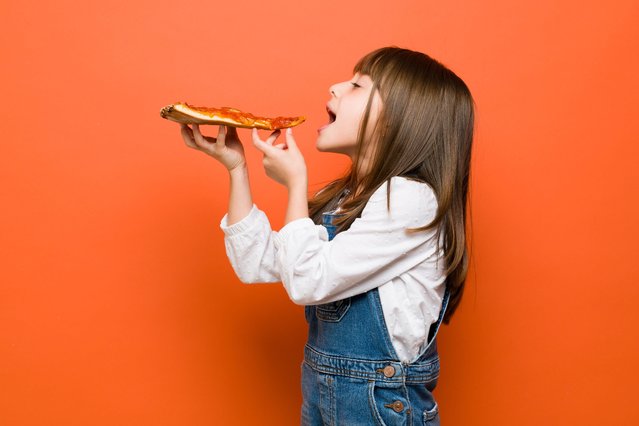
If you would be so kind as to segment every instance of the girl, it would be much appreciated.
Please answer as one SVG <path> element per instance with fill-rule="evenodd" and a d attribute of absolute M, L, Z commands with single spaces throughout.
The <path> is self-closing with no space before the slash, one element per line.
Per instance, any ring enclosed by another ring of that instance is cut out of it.
<path fill-rule="evenodd" d="M 439 425 L 438 405 L 432 395 L 440 372 L 435 338 L 441 323 L 448 323 L 460 301 L 464 289 L 468 260 L 465 232 L 467 198 L 475 106 L 468 87 L 456 74 L 425 54 L 389 46 L 370 53 L 357 62 L 352 79 L 330 86 L 329 123 L 320 128 L 316 144 L 318 151 L 345 154 L 353 161 L 350 170 L 307 201 L 307 169 L 290 128 L 283 143 L 278 143 L 279 130 L 263 141 L 254 128 L 252 142 L 263 154 L 266 174 L 289 190 L 285 226 L 278 232 L 272 231 L 266 215 L 253 204 L 242 145 L 235 129 L 220 126 L 217 138 L 202 136 L 198 127 L 182 125 L 182 135 L 187 145 L 215 157 L 230 171 L 230 196 L 228 212 L 221 221 L 227 255 L 241 282 L 282 282 L 292 301 L 304 307 L 309 330 L 302 366 L 302 425 Z"/>

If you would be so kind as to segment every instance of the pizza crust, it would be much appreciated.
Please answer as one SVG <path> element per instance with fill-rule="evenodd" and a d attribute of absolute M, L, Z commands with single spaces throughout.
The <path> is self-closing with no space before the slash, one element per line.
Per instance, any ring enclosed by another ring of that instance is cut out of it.
<path fill-rule="evenodd" d="M 249 128 L 255 128 L 267 130 L 272 130 L 297 126 L 305 121 L 305 117 L 285 117 L 267 118 L 255 116 L 249 113 L 245 113 L 237 109 L 228 107 L 217 108 L 203 107 L 197 107 L 182 102 L 164 106 L 160 112 L 161 117 L 176 122 L 186 124 L 199 124 L 226 125 L 234 127 Z"/>

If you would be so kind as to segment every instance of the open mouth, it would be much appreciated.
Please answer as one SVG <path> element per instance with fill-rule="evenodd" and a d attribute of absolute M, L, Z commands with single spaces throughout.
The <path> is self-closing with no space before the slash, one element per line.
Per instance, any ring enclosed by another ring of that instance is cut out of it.
<path fill-rule="evenodd" d="M 327 111 L 329 118 L 329 124 L 333 123 L 336 119 L 336 114 L 333 112 L 327 107 Z"/>
<path fill-rule="evenodd" d="M 328 122 L 318 129 L 318 132 L 321 133 L 324 129 L 332 124 L 336 119 L 336 114 L 330 109 L 328 105 L 327 104 L 326 109 L 329 119 L 328 118 Z"/>

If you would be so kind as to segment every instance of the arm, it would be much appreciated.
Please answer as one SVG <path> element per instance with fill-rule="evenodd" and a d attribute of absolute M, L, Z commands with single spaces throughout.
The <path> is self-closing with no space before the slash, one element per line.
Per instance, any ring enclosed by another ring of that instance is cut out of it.
<path fill-rule="evenodd" d="M 230 180 L 229 206 L 228 213 L 228 224 L 231 225 L 238 222 L 249 214 L 253 205 L 248 173 L 245 161 L 237 166 L 229 170 Z M 308 216 L 308 211 L 306 207 L 306 189 L 304 189 L 304 195 L 302 199 L 299 189 L 296 191 L 295 204 L 296 208 L 299 210 L 302 202 L 306 211 L 306 216 Z M 268 137 L 265 143 L 272 144 L 280 134 L 278 130 Z M 233 128 L 236 139 L 237 137 L 236 130 Z"/>
<path fill-rule="evenodd" d="M 254 206 L 250 189 L 247 169 L 245 165 L 229 171 L 230 181 L 229 208 L 221 223 L 221 227 L 226 236 L 224 240 L 227 256 L 238 278 L 244 283 L 271 282 L 279 282 L 281 279 L 275 262 L 276 252 L 273 242 L 271 226 L 266 215 Z"/>
<path fill-rule="evenodd" d="M 253 205 L 252 197 L 246 164 L 241 165 L 229 171 L 230 185 L 228 215 L 228 225 L 235 224 L 248 215 Z"/>
<path fill-rule="evenodd" d="M 225 234 L 225 245 L 227 254 L 237 276 L 244 282 L 276 282 L 281 280 L 275 268 L 275 249 L 273 244 L 271 227 L 264 213 L 258 210 L 253 204 L 243 147 L 238 137 L 236 129 L 232 127 L 220 126 L 217 138 L 202 135 L 198 125 L 193 125 L 193 129 L 183 124 L 181 128 L 182 136 L 187 146 L 205 153 L 213 157 L 225 166 L 229 173 L 230 182 L 229 203 L 228 213 L 224 217 L 220 225 Z M 266 140 L 272 143 L 280 132 L 275 132 Z"/>
<path fill-rule="evenodd" d="M 237 133 L 237 129 L 233 127 L 219 126 L 217 138 L 209 137 L 202 135 L 198 125 L 194 123 L 192 131 L 187 125 L 181 124 L 181 130 L 182 136 L 187 146 L 201 151 L 213 157 L 225 166 L 229 172 L 230 180 L 230 187 L 228 221 L 230 225 L 239 221 L 249 213 L 253 204 L 243 146 L 240 141 Z M 272 144 L 279 135 L 279 130 L 270 135 L 266 142 Z"/>
<path fill-rule="evenodd" d="M 287 224 L 276 236 L 277 261 L 283 283 L 291 299 L 298 304 L 315 304 L 331 302 L 362 293 L 387 283 L 425 261 L 437 262 L 435 250 L 434 231 L 406 234 L 405 229 L 426 225 L 434 218 L 437 207 L 436 197 L 428 185 L 394 177 L 391 182 L 391 208 L 389 213 L 386 206 L 386 184 L 382 185 L 371 197 L 360 218 L 356 219 L 349 229 L 338 234 L 333 240 L 328 241 L 326 230 L 316 225 L 307 217 Z"/>
<path fill-rule="evenodd" d="M 242 283 L 279 282 L 281 278 L 276 260 L 277 250 L 274 244 L 274 237 L 276 233 L 272 231 L 269 221 L 265 214 L 254 205 L 252 205 L 247 215 L 240 221 L 230 225 L 228 219 L 230 213 L 223 217 L 220 226 L 225 235 L 224 241 L 227 255 L 236 274 Z"/>
<path fill-rule="evenodd" d="M 246 166 L 230 170 L 231 185 L 228 214 L 224 216 L 220 225 L 225 235 L 225 244 L 227 255 L 239 279 L 245 283 L 281 281 L 277 256 L 277 249 L 273 241 L 277 233 L 272 231 L 267 216 L 253 205 Z M 301 218 L 308 218 L 306 169 L 303 158 L 292 138 L 292 133 L 287 131 L 288 147 L 284 144 L 273 144 L 281 132 L 275 131 L 265 142 L 258 138 L 257 130 L 253 130 L 253 141 L 264 154 L 264 164 L 268 175 L 286 186 L 288 190 L 288 201 L 285 222 L 287 224 Z M 293 162 L 290 156 L 294 156 Z"/>
<path fill-rule="evenodd" d="M 304 175 L 304 179 L 292 185 L 288 188 L 288 201 L 285 219 L 285 225 L 295 220 L 302 218 L 307 218 L 309 217 L 307 196 L 308 190 L 306 179 Z"/>
<path fill-rule="evenodd" d="M 285 224 L 309 216 L 308 209 L 307 193 L 308 182 L 306 164 L 293 136 L 291 128 L 286 131 L 286 143 L 274 144 L 279 132 L 274 139 L 270 138 L 263 142 L 259 137 L 257 130 L 253 129 L 253 144 L 264 154 L 263 162 L 267 175 L 288 189 L 288 199 Z"/>

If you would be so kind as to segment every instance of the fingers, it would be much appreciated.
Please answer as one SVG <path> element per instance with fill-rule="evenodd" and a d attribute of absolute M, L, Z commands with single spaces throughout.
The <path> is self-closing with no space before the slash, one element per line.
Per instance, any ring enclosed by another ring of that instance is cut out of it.
<path fill-rule="evenodd" d="M 238 138 L 237 129 L 238 128 L 233 127 L 229 127 L 225 126 L 226 128 L 226 134 L 230 137 L 236 139 Z"/>
<path fill-rule="evenodd" d="M 252 140 L 254 145 L 262 152 L 266 155 L 271 155 L 274 151 L 273 144 L 279 135 L 280 133 L 278 129 L 270 135 L 266 142 L 261 140 L 258 133 L 257 129 L 253 127 L 252 132 Z"/>
<path fill-rule="evenodd" d="M 186 145 L 191 148 L 198 149 L 198 147 L 195 143 L 193 134 L 192 130 L 188 127 L 188 125 L 182 123 L 180 124 L 181 128 L 181 134 Z"/>
<path fill-rule="evenodd" d="M 268 150 L 269 146 L 264 142 L 260 139 L 258 134 L 257 129 L 253 128 L 251 133 L 253 145 L 265 154 L 267 149 Z"/>
<path fill-rule="evenodd" d="M 208 142 L 205 138 L 201 133 L 199 129 L 199 125 L 197 124 L 193 124 L 193 135 L 195 144 L 200 148 L 205 149 L 209 148 L 212 142 Z"/>
<path fill-rule="evenodd" d="M 219 147 L 224 147 L 225 145 L 226 133 L 227 135 L 227 130 L 226 126 L 222 125 L 220 125 L 218 130 L 218 134 L 216 142 Z"/>
<path fill-rule="evenodd" d="M 296 150 L 298 149 L 296 142 L 293 136 L 293 133 L 292 128 L 287 128 L 285 138 L 286 136 L 287 145 L 289 149 L 292 148 Z"/>
<path fill-rule="evenodd" d="M 277 138 L 280 136 L 281 132 L 279 129 L 277 130 L 276 130 L 267 138 L 266 143 L 267 143 L 272 146 Z"/>

